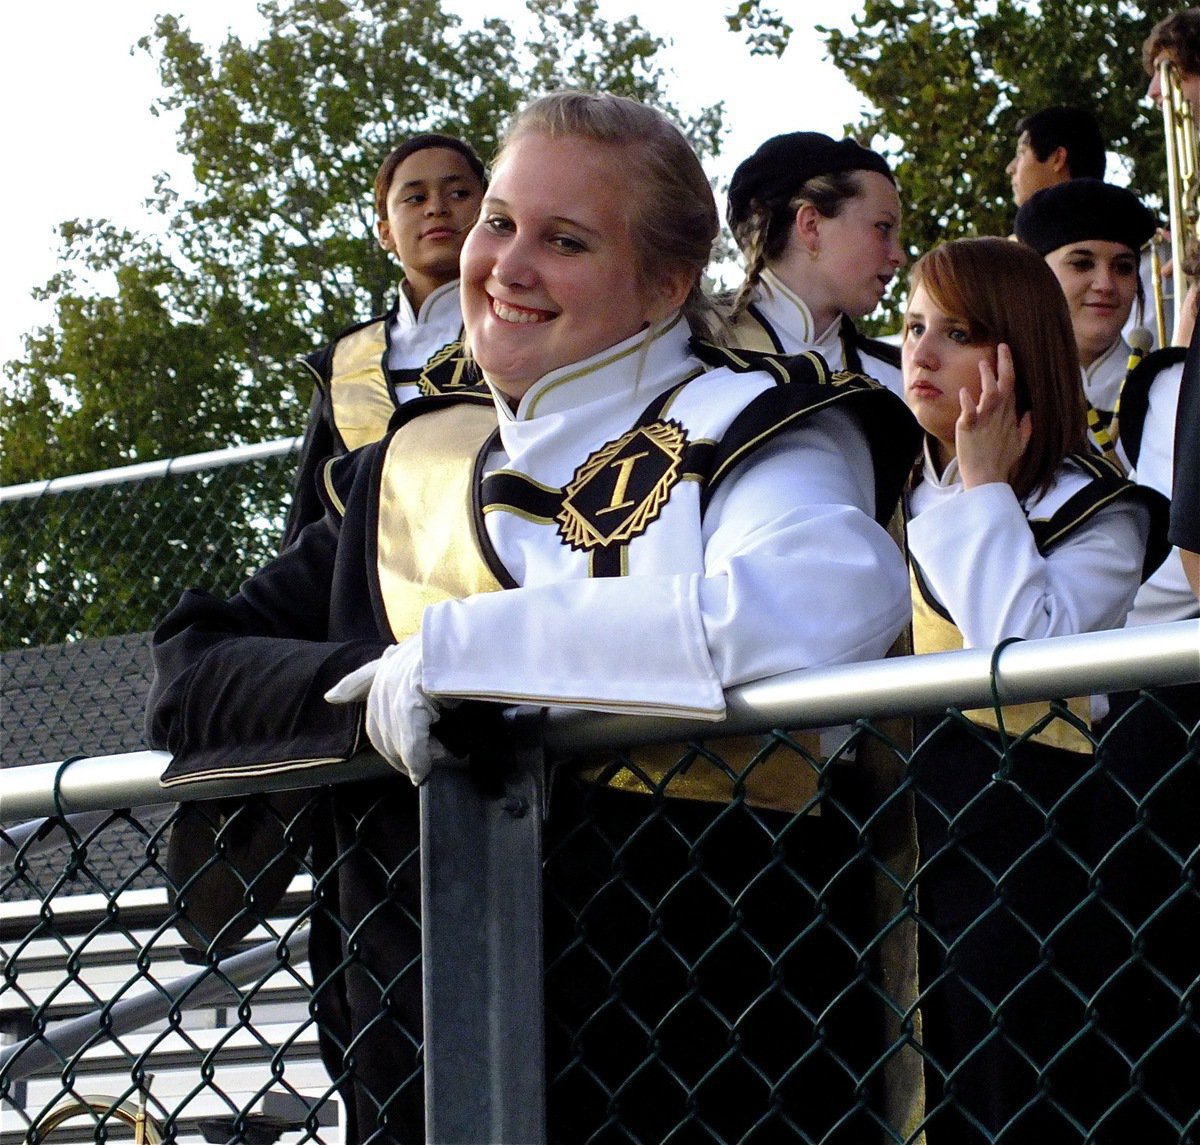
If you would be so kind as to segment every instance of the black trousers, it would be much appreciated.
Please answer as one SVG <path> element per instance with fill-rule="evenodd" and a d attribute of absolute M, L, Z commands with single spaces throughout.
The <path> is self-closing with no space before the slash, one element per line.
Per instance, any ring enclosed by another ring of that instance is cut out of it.
<path fill-rule="evenodd" d="M 871 981 L 871 865 L 857 844 L 851 783 L 836 781 L 819 817 L 619 792 L 563 777 L 556 784 L 547 831 L 545 881 L 550 1137 L 559 1145 L 609 1141 L 864 1141 L 880 1132 L 871 1111 L 882 1036 L 882 1007 Z"/>
<path fill-rule="evenodd" d="M 422 1004 L 418 795 L 407 779 L 396 779 L 331 788 L 327 806 L 319 813 L 314 845 L 315 895 L 310 959 L 314 980 L 313 1011 L 318 1027 L 323 1061 L 342 1098 L 347 1121 L 346 1145 L 420 1145 L 425 1141 L 422 1054 Z"/>
<path fill-rule="evenodd" d="M 1015 747 L 1002 764 L 997 737 L 967 724 L 922 728 L 913 764 L 921 855 L 918 885 L 923 1023 L 927 1064 L 928 1144 L 1037 1141 L 1148 1142 L 1181 1141 L 1179 1123 L 1163 1107 L 1163 1082 L 1148 1082 L 1143 1054 L 1171 1025 L 1169 1014 L 1144 1009 L 1150 994 L 1141 942 L 1129 906 L 1142 892 L 1134 852 L 1117 845 L 1137 825 L 1137 799 L 1117 798 L 1115 741 L 1090 758 L 1028 742 Z M 1159 1049 L 1187 1050 L 1195 1079 L 1195 1039 L 1169 1037 Z M 1162 885 L 1183 890 L 1178 866 Z"/>

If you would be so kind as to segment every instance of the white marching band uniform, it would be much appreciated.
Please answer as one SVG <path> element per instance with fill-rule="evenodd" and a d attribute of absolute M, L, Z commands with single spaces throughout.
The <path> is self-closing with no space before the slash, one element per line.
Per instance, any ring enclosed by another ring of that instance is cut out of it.
<path fill-rule="evenodd" d="M 991 648 L 1008 637 L 1031 639 L 1120 627 L 1140 580 L 1149 528 L 1147 513 L 1134 498 L 1122 497 L 1107 504 L 1046 553 L 1040 553 L 1030 523 L 1048 519 L 1088 486 L 1092 477 L 1068 458 L 1046 494 L 1035 493 L 1022 504 L 1008 483 L 991 483 L 968 490 L 963 486 L 955 458 L 938 478 L 927 449 L 922 480 L 909 497 L 908 548 L 936 599 L 951 615 L 967 647 Z"/>
<path fill-rule="evenodd" d="M 756 340 L 753 344 L 742 339 L 755 320 L 770 340 L 776 352 L 790 354 L 812 351 L 819 352 L 833 370 L 854 370 L 872 378 L 903 399 L 903 383 L 897 354 L 890 354 L 887 344 L 860 336 L 849 319 L 841 315 L 823 331 L 816 331 L 812 313 L 806 303 L 769 268 L 763 268 L 749 310 L 743 313 L 734 324 L 734 339 L 737 344 L 763 350 L 772 348 Z M 847 334 L 851 335 L 851 345 L 847 348 Z"/>
<path fill-rule="evenodd" d="M 1173 490 L 1177 412 L 1184 367 L 1183 350 L 1170 350 L 1147 356 L 1138 370 L 1132 373 L 1130 387 L 1123 392 L 1117 455 L 1129 471 L 1130 481 L 1155 490 L 1170 501 Z M 1140 588 L 1125 623 L 1129 627 L 1191 619 L 1200 616 L 1200 602 L 1186 579 L 1178 547 L 1173 547 L 1164 561 Z M 1135 399 L 1134 389 L 1141 391 Z"/>
<path fill-rule="evenodd" d="M 875 519 L 874 470 L 866 438 L 852 415 L 835 408 L 814 412 L 739 463 L 733 478 L 720 484 L 702 513 L 705 486 L 695 480 L 680 480 L 645 529 L 627 538 L 620 575 L 591 576 L 595 538 L 571 533 L 569 544 L 560 521 L 534 515 L 525 506 L 487 503 L 487 485 L 496 476 L 514 472 L 542 489 L 568 489 L 584 457 L 627 434 L 654 398 L 673 392 L 657 420 L 681 426 L 688 441 L 719 441 L 744 408 L 778 384 L 768 374 L 703 369 L 689 350 L 687 325 L 677 316 L 593 357 L 540 378 L 514 411 L 497 395 L 499 439 L 484 468 L 486 537 L 517 588 L 429 605 L 422 626 L 424 685 L 430 694 L 573 704 L 606 710 L 721 717 L 724 688 L 798 667 L 882 656 L 909 617 L 904 567 L 895 545 Z M 607 466 L 628 482 L 641 461 L 621 462 L 619 456 Z M 504 648 L 503 658 L 479 657 L 480 648 Z M 654 447 L 637 443 L 631 457 Z M 593 523 L 615 504 L 591 513 Z"/>

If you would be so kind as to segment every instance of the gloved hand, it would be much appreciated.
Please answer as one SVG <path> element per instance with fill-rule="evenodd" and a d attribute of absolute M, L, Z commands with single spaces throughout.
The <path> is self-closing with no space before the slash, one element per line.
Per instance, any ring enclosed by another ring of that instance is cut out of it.
<path fill-rule="evenodd" d="M 449 761 L 454 758 L 429 730 L 439 714 L 439 707 L 422 689 L 421 637 L 418 633 L 399 644 L 389 647 L 380 658 L 364 665 L 345 676 L 324 695 L 327 702 L 344 703 L 366 700 L 366 730 L 371 743 L 392 766 L 408 775 L 414 785 L 420 785 L 427 777 L 433 765 Z"/>

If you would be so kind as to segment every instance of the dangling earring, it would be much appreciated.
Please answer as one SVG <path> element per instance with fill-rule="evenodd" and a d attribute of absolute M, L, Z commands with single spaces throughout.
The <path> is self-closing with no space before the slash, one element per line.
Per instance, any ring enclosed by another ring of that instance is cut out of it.
<path fill-rule="evenodd" d="M 808 253 L 810 260 L 815 261 L 819 258 L 819 247 L 815 248 L 808 248 Z"/>

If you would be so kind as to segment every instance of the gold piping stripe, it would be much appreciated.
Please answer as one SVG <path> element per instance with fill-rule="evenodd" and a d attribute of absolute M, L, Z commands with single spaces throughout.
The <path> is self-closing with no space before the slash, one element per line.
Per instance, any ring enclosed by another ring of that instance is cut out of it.
<path fill-rule="evenodd" d="M 324 464 L 322 470 L 322 480 L 328 497 L 339 515 L 345 517 L 345 504 L 338 495 L 331 479 L 332 468 L 337 458 L 329 458 Z"/>
<path fill-rule="evenodd" d="M 295 360 L 311 374 L 314 381 L 324 387 L 324 380 L 318 370 L 308 361 L 306 357 L 299 357 Z"/>
<path fill-rule="evenodd" d="M 1045 539 L 1044 543 L 1047 547 L 1091 517 L 1127 491 L 1126 489 L 1120 488 L 1113 491 L 1099 500 L 1092 502 L 1074 517 Z M 1043 518 L 1048 521 L 1053 518 Z"/>
<path fill-rule="evenodd" d="M 760 442 L 786 428 L 793 422 L 804 418 L 839 400 L 842 394 L 847 390 L 832 394 L 824 400 L 790 414 L 780 421 L 773 423 L 771 427 L 748 441 L 734 451 L 712 476 L 711 483 L 715 484 L 729 468 L 738 463 L 745 453 L 757 447 Z"/>
<path fill-rule="evenodd" d="M 482 510 L 485 515 L 494 512 L 506 512 L 518 518 L 526 520 L 536 524 L 552 525 L 557 518 L 537 515 L 506 503 L 490 503 L 482 506 Z"/>
<path fill-rule="evenodd" d="M 585 368 L 565 375 L 550 383 L 531 401 L 527 417 L 533 419 L 538 404 L 549 394 L 563 385 L 603 369 L 629 356 L 640 353 L 646 343 L 644 339 L 623 350 Z M 676 326 L 682 319 L 681 311 L 670 324 L 654 334 L 650 341 L 656 341 Z"/>

